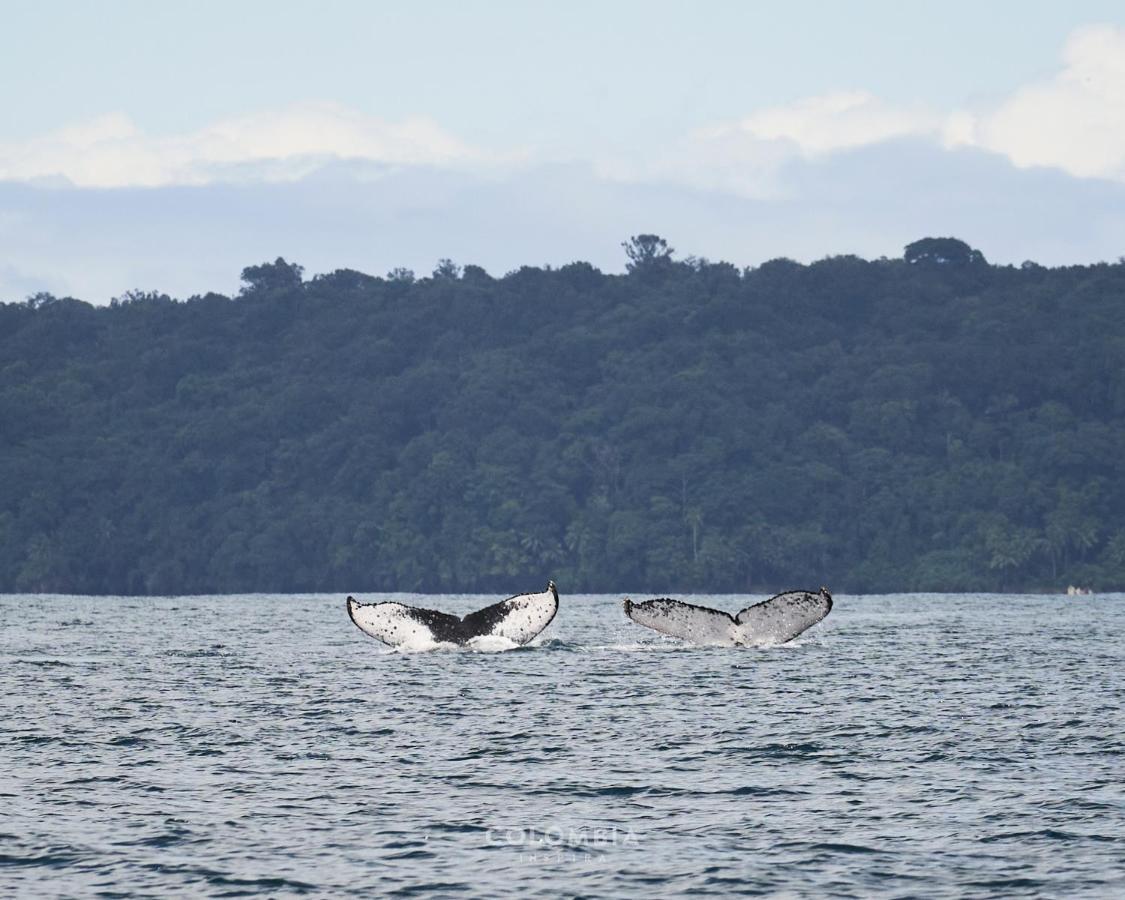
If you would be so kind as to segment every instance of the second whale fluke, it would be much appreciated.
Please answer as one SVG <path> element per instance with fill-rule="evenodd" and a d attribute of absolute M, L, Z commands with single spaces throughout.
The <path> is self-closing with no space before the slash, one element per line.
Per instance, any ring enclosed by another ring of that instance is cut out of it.
<path fill-rule="evenodd" d="M 784 643 L 793 639 L 823 619 L 832 609 L 832 596 L 823 586 L 818 593 L 807 591 L 791 591 L 782 593 L 733 614 L 668 598 L 658 598 L 635 604 L 627 597 L 624 602 L 624 613 L 634 622 L 662 633 L 698 644 L 717 646 L 764 646 Z"/>

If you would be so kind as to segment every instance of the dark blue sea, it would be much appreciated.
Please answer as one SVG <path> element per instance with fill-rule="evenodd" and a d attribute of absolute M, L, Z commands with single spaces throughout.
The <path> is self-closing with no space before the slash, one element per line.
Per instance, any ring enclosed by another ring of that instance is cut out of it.
<path fill-rule="evenodd" d="M 958 595 L 838 596 L 831 616 L 791 644 L 769 649 L 701 649 L 685 647 L 626 621 L 617 596 L 566 596 L 560 614 L 535 645 L 507 652 L 390 652 L 350 624 L 342 595 L 149 598 L 0 596 L 0 896 L 342 895 L 531 897 L 774 894 L 820 897 L 1123 896 L 1125 888 L 1125 597 Z M 398 599 L 462 613 L 499 598 L 394 595 Z M 693 598 L 732 611 L 748 604 L 747 596 Z"/>

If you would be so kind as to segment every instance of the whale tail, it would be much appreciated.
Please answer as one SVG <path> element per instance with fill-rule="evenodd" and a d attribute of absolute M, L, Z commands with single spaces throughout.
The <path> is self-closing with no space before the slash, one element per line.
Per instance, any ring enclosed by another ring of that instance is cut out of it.
<path fill-rule="evenodd" d="M 460 643 L 461 621 L 459 617 L 434 610 L 415 607 L 395 602 L 361 603 L 349 595 L 346 602 L 349 617 L 361 631 L 391 646 L 419 649 L 439 644 Z"/>
<path fill-rule="evenodd" d="M 477 637 L 500 637 L 521 645 L 530 641 L 550 624 L 558 610 L 558 592 L 552 580 L 543 592 L 517 595 L 462 617 L 390 601 L 364 604 L 349 596 L 346 603 L 349 616 L 357 627 L 365 633 L 391 646 L 421 648 L 442 644 L 464 644 Z"/>
<path fill-rule="evenodd" d="M 791 591 L 776 595 L 764 601 L 741 610 L 734 618 L 740 642 L 748 645 L 777 644 L 788 642 L 826 617 L 832 608 L 833 602 L 831 595 L 826 587 L 821 587 L 818 593 L 806 591 Z"/>
<path fill-rule="evenodd" d="M 624 606 L 625 614 L 634 622 L 662 633 L 698 644 L 726 646 L 760 646 L 787 642 L 822 620 L 832 608 L 832 598 L 826 587 L 817 592 L 793 591 L 782 593 L 742 610 L 735 617 L 723 611 L 666 598 L 658 598 L 638 604 L 626 599 Z"/>
<path fill-rule="evenodd" d="M 550 581 L 545 592 L 517 595 L 465 616 L 462 620 L 462 627 L 465 633 L 464 640 L 486 636 L 506 638 L 517 644 L 526 644 L 546 628 L 557 614 L 558 606 L 558 593 L 554 582 Z"/>
<path fill-rule="evenodd" d="M 639 603 L 626 601 L 624 614 L 636 623 L 670 636 L 682 638 L 698 644 L 733 645 L 732 629 L 736 626 L 734 620 L 728 613 L 668 598 L 657 598 Z"/>

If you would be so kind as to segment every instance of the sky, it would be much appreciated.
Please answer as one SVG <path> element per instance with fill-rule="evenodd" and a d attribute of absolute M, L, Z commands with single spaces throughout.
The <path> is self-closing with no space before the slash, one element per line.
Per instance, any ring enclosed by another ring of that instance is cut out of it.
<path fill-rule="evenodd" d="M 623 269 L 621 242 L 637 232 L 656 232 L 685 254 L 751 266 L 781 255 L 804 261 L 842 253 L 894 257 L 918 237 L 956 235 L 996 262 L 1058 265 L 1118 259 L 1125 251 L 1125 6 L 1117 2 L 784 2 L 473 2 L 160 2 L 0 2 L 4 31 L 0 75 L 0 301 L 16 301 L 40 290 L 102 303 L 129 290 L 159 290 L 177 296 L 238 289 L 241 268 L 283 256 L 314 274 L 348 267 L 378 275 L 401 265 L 426 275 L 443 256 L 499 274 L 519 267 L 587 260 L 609 272 Z"/>

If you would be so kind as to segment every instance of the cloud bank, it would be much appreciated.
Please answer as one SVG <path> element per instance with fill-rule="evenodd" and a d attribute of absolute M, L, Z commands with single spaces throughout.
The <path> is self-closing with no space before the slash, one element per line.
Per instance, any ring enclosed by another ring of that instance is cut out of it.
<path fill-rule="evenodd" d="M 931 139 L 946 147 L 973 147 L 997 153 L 1018 167 L 1051 166 L 1075 176 L 1125 180 L 1125 29 L 1101 24 L 1076 30 L 1065 42 L 1058 71 L 1049 79 L 1022 87 L 989 108 L 940 110 L 892 104 L 867 91 L 838 91 L 752 112 L 743 118 L 719 123 L 685 138 L 677 146 L 652 148 L 648 156 L 592 160 L 606 177 L 624 180 L 664 179 L 758 194 L 768 190 L 779 165 L 796 157 L 812 159 L 906 137 Z M 0 180 L 55 182 L 90 188 L 153 187 L 245 181 L 296 181 L 329 162 L 349 160 L 372 164 L 465 168 L 535 163 L 517 148 L 499 154 L 471 146 L 424 117 L 391 123 L 335 103 L 321 102 L 223 120 L 193 132 L 166 136 L 145 134 L 123 113 L 104 116 L 25 141 L 0 143 Z"/>
<path fill-rule="evenodd" d="M 295 181 L 328 162 L 351 159 L 390 165 L 473 166 L 491 161 L 483 152 L 467 145 L 424 118 L 391 123 L 332 103 L 308 103 L 284 109 L 220 121 L 198 131 L 173 136 L 155 136 L 142 133 L 123 113 L 105 116 L 26 141 L 0 144 L 0 180 L 54 182 L 89 188 L 156 187 L 238 181 Z"/>
<path fill-rule="evenodd" d="M 1019 167 L 1042 166 L 1056 167 L 1079 177 L 1102 177 L 1125 182 L 1125 30 L 1106 25 L 1078 29 L 1067 41 L 1063 54 L 1064 66 L 1051 80 L 1022 87 L 992 112 L 971 120 L 968 142 L 1006 156 Z"/>
<path fill-rule="evenodd" d="M 640 178 L 671 178 L 702 187 L 736 191 L 748 196 L 766 196 L 776 190 L 778 169 L 789 159 L 824 160 L 831 155 L 904 138 L 923 139 L 947 149 L 972 148 L 993 152 L 1019 168 L 1050 167 L 1080 178 L 1098 178 L 1125 182 L 1125 29 L 1109 26 L 1091 26 L 1074 31 L 1064 46 L 1061 67 L 1051 78 L 1022 87 L 988 108 L 940 110 L 892 104 L 867 91 L 842 91 L 801 99 L 795 103 L 758 110 L 742 119 L 719 124 L 692 135 L 657 162 L 631 167 L 621 162 L 605 166 L 607 174 L 623 177 L 630 171 Z"/>
<path fill-rule="evenodd" d="M 581 257 L 613 271 L 622 269 L 619 241 L 643 230 L 660 232 L 682 251 L 749 265 L 782 255 L 808 260 L 835 253 L 897 256 L 904 244 L 924 235 L 954 234 L 981 248 L 993 261 L 1056 264 L 1118 258 L 1125 246 L 1125 29 L 1092 25 L 1070 35 L 1055 73 L 979 108 L 940 110 L 896 104 L 866 91 L 836 91 L 761 110 L 632 154 L 563 161 L 473 146 L 423 118 L 389 122 L 331 103 L 304 104 L 218 122 L 187 134 L 147 135 L 124 115 L 111 115 L 24 141 L 0 144 L 0 300 L 17 300 L 38 289 L 101 302 L 132 288 L 164 290 L 180 296 L 213 289 L 234 292 L 241 267 L 285 254 L 314 273 L 349 266 L 378 274 L 401 264 L 427 273 L 439 256 L 482 265 L 499 274 L 523 264 L 562 264 Z"/>

